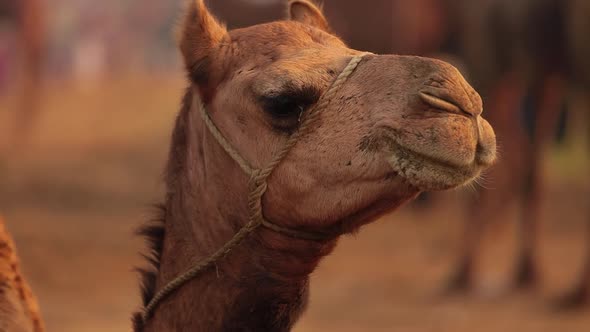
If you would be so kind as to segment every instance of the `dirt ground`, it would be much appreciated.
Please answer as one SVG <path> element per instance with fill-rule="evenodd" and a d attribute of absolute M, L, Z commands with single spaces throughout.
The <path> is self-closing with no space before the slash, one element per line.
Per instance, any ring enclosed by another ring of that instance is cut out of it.
<path fill-rule="evenodd" d="M 18 245 L 26 274 L 39 298 L 49 330 L 63 332 L 130 331 L 130 313 L 138 306 L 137 277 L 132 268 L 142 263 L 138 255 L 143 243 L 133 235 L 134 228 L 151 215 L 150 204 L 159 201 L 162 188 L 160 178 L 165 159 L 169 135 L 183 87 L 181 78 L 135 76 L 111 79 L 102 83 L 75 84 L 71 82 L 52 82 L 44 92 L 43 109 L 31 138 L 25 146 L 11 147 L 8 135 L 16 100 L 10 93 L 0 98 L 0 213 L 4 215 Z M 509 208 L 489 230 L 481 263 L 477 289 L 470 297 L 439 297 L 439 291 L 455 257 L 461 222 L 462 200 L 473 192 L 454 191 L 442 196 L 433 209 L 427 211 L 405 208 L 365 228 L 356 236 L 343 239 L 334 254 L 326 259 L 313 275 L 310 305 L 295 332 L 336 331 L 398 331 L 409 332 L 478 331 L 527 332 L 590 331 L 590 309 L 565 314 L 550 311 L 550 300 L 573 284 L 580 267 L 584 247 L 583 228 L 590 195 L 588 167 L 578 144 L 566 144 L 566 148 L 551 154 L 546 163 L 547 181 L 543 207 L 539 256 L 544 280 L 538 291 L 518 293 L 509 291 L 509 278 L 513 261 L 515 210 Z"/>

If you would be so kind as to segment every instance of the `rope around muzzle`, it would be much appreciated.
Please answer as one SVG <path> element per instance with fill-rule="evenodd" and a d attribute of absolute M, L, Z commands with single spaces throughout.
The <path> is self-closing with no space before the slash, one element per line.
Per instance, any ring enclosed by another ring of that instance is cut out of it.
<path fill-rule="evenodd" d="M 265 227 L 271 230 L 294 238 L 308 240 L 324 240 L 335 234 L 313 233 L 288 228 L 272 223 L 263 217 L 262 198 L 268 187 L 267 180 L 274 170 L 283 160 L 301 137 L 307 133 L 312 124 L 318 117 L 321 111 L 327 107 L 335 95 L 368 53 L 364 53 L 353 57 L 333 83 L 326 93 L 321 97 L 319 102 L 303 116 L 298 130 L 293 133 L 269 163 L 262 169 L 254 169 L 229 142 L 212 121 L 204 106 L 196 96 L 192 98 L 197 101 L 204 122 L 213 136 L 226 152 L 240 167 L 249 177 L 249 193 L 248 198 L 249 220 L 229 241 L 209 257 L 196 263 L 193 267 L 170 282 L 154 296 L 144 309 L 142 318 L 145 324 L 153 314 L 157 306 L 167 297 L 189 281 L 193 279 L 210 266 L 227 255 L 250 234 L 261 226 Z"/>

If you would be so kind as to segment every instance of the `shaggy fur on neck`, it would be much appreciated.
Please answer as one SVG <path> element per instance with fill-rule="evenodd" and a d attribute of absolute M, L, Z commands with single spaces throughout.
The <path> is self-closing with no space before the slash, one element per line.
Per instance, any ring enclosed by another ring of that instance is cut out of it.
<path fill-rule="evenodd" d="M 147 267 L 142 267 L 135 270 L 140 274 L 142 302 L 144 307 L 152 300 L 156 292 L 156 284 L 157 274 L 160 268 L 160 263 L 165 237 L 165 225 L 167 213 L 167 208 L 168 198 L 165 204 L 157 204 L 155 207 L 157 211 L 154 218 L 143 225 L 139 228 L 136 234 L 144 238 L 147 245 L 147 251 L 142 255 L 147 262 Z M 182 102 L 181 110 L 177 118 L 175 127 L 173 133 L 168 162 L 165 173 L 165 180 L 167 188 L 174 188 L 179 176 L 183 170 L 186 160 L 186 130 L 190 109 L 192 102 L 192 94 L 190 88 L 187 88 Z M 142 317 L 142 312 L 135 312 L 132 319 L 135 332 L 141 332 L 144 328 L 144 323 Z"/>
<path fill-rule="evenodd" d="M 135 269 L 140 274 L 140 279 L 142 303 L 144 307 L 152 300 L 155 295 L 157 274 L 160 267 L 160 262 L 165 236 L 165 223 L 166 209 L 164 205 L 159 205 L 155 207 L 159 210 L 154 219 L 146 223 L 137 230 L 136 234 L 144 238 L 148 247 L 147 252 L 142 254 L 147 263 L 148 267 L 143 267 Z M 133 321 L 134 331 L 139 332 L 143 330 L 144 324 L 141 311 L 133 314 Z"/>

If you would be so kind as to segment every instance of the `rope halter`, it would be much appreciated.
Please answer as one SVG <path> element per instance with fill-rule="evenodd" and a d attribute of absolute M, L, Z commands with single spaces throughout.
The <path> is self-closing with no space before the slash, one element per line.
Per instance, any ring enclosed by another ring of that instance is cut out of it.
<path fill-rule="evenodd" d="M 265 227 L 275 232 L 299 239 L 318 241 L 331 238 L 335 234 L 317 233 L 312 233 L 280 226 L 265 219 L 263 215 L 262 198 L 268 187 L 267 180 L 274 170 L 282 161 L 297 142 L 308 130 L 321 111 L 327 107 L 335 95 L 354 71 L 367 53 L 353 57 L 329 88 L 321 97 L 317 104 L 304 114 L 301 120 L 299 128 L 287 140 L 268 165 L 260 169 L 253 168 L 229 142 L 213 122 L 199 98 L 192 98 L 198 102 L 202 118 L 212 135 L 228 154 L 249 177 L 249 193 L 248 198 L 249 220 L 227 243 L 206 259 L 196 263 L 193 267 L 170 282 L 154 296 L 144 309 L 143 316 L 144 323 L 152 316 L 157 306 L 168 296 L 189 281 L 195 278 L 206 269 L 225 256 L 251 233 L 261 226 Z"/>

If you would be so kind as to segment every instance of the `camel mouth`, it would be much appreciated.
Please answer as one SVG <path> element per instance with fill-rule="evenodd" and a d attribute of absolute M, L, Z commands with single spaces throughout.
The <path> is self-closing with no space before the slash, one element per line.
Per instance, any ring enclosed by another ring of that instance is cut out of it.
<path fill-rule="evenodd" d="M 466 164 L 461 165 L 427 155 L 403 146 L 395 141 L 391 140 L 388 145 L 392 148 L 392 155 L 388 158 L 388 162 L 392 169 L 405 179 L 408 183 L 422 191 L 435 191 L 446 190 L 462 186 L 470 183 L 477 178 L 486 167 L 493 162 L 490 157 L 484 155 L 478 151 L 474 160 Z"/>

